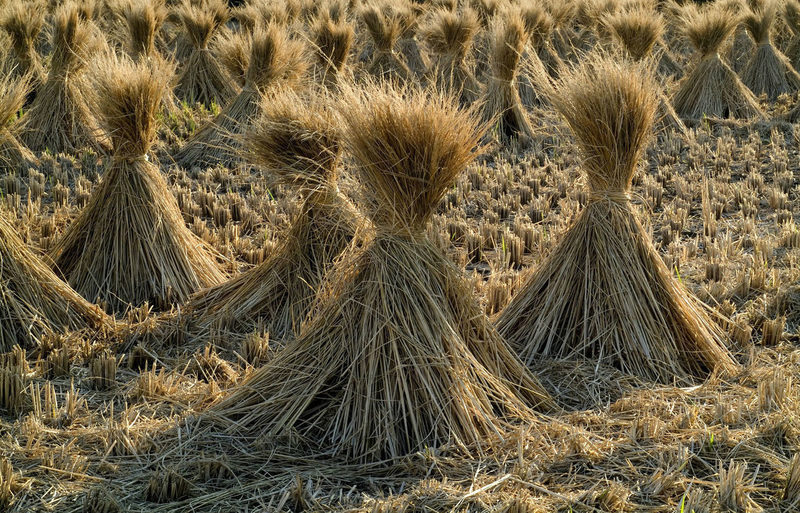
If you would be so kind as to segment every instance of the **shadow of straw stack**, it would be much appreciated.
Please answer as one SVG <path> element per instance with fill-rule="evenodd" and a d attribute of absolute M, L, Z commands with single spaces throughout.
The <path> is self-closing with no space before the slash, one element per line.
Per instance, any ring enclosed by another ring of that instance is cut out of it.
<path fill-rule="evenodd" d="M 674 109 L 682 119 L 701 119 L 705 116 L 719 118 L 762 118 L 763 114 L 755 96 L 742 82 L 739 77 L 721 58 L 718 52 L 734 31 L 739 21 L 738 17 L 727 10 L 715 5 L 711 5 L 700 8 L 690 4 L 683 8 L 680 18 L 684 24 L 683 33 L 695 48 L 698 59 L 693 68 L 680 83 L 673 99 Z"/>
<path fill-rule="evenodd" d="M 158 168 L 147 158 L 157 127 L 156 115 L 172 75 L 173 69 L 162 61 L 133 63 L 127 59 L 110 59 L 96 65 L 92 109 L 99 114 L 102 126 L 112 141 L 113 155 L 111 164 L 87 205 L 49 252 L 57 270 L 84 296 L 105 304 L 109 312 L 122 312 L 130 305 L 138 306 L 147 302 L 159 309 L 169 308 L 172 304 L 185 302 L 194 291 L 222 282 L 223 276 L 210 249 L 186 227 L 176 200 Z"/>
<path fill-rule="evenodd" d="M 265 28 L 257 28 L 250 39 L 250 56 L 244 86 L 239 94 L 211 121 L 204 126 L 190 138 L 175 156 L 175 161 L 185 168 L 222 165 L 228 167 L 234 166 L 241 161 L 241 140 L 251 121 L 258 115 L 262 97 L 279 88 L 298 88 L 309 67 L 305 57 L 305 46 L 302 42 L 291 39 L 286 28 L 272 23 Z"/>
<path fill-rule="evenodd" d="M 361 204 L 377 230 L 373 239 L 350 249 L 328 274 L 307 322 L 302 325 L 300 335 L 208 412 L 208 418 L 232 430 L 281 437 L 295 433 L 316 448 L 360 462 L 383 461 L 444 444 L 481 451 L 508 428 L 510 420 L 532 419 L 529 407 L 550 408 L 553 402 L 538 382 L 513 355 L 482 312 L 456 266 L 427 239 L 425 232 L 436 206 L 455 179 L 475 157 L 482 134 L 471 112 L 460 111 L 451 99 L 373 85 L 344 92 L 339 108 L 345 143 L 363 186 Z"/>
<path fill-rule="evenodd" d="M 324 99 L 302 98 L 288 89 L 262 101 L 262 112 L 244 137 L 246 159 L 287 187 L 297 189 L 303 205 L 288 231 L 281 237 L 282 243 L 269 258 L 257 266 L 220 285 L 196 293 L 184 307 L 189 323 L 190 337 L 203 337 L 215 333 L 246 335 L 259 328 L 269 332 L 270 338 L 280 340 L 293 336 L 308 313 L 315 294 L 325 274 L 355 236 L 360 216 L 337 188 L 336 182 L 341 160 L 341 140 L 333 114 Z"/>
<path fill-rule="evenodd" d="M 658 105 L 658 87 L 647 65 L 591 54 L 561 77 L 547 94 L 555 108 L 565 119 L 575 137 L 590 190 L 590 200 L 551 254 L 533 273 L 496 321 L 500 332 L 530 365 L 541 356 L 560 358 L 588 358 L 649 380 L 667 383 L 689 383 L 717 369 L 728 374 L 737 372 L 737 365 L 725 346 L 725 337 L 706 309 L 669 271 L 639 221 L 629 198 L 632 176 L 649 140 Z"/>
<path fill-rule="evenodd" d="M 54 153 L 72 153 L 87 146 L 102 150 L 108 141 L 101 138 L 97 122 L 85 100 L 83 78 L 87 63 L 96 53 L 99 45 L 90 22 L 80 19 L 78 8 L 75 3 L 66 3 L 55 11 L 52 32 L 52 52 L 46 78 L 38 89 L 37 94 L 21 121 L 21 140 L 30 149 L 38 152 L 47 149 Z"/>

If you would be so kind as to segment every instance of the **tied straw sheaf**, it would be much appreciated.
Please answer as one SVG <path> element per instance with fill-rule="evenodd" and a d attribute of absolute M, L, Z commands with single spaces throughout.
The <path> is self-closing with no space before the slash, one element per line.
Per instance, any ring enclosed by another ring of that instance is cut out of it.
<path fill-rule="evenodd" d="M 498 329 L 530 365 L 543 357 L 565 358 L 586 357 L 646 379 L 663 382 L 690 382 L 717 369 L 731 374 L 738 367 L 724 345 L 725 337 L 704 306 L 673 277 L 654 248 L 628 199 L 633 175 L 649 139 L 658 104 L 658 87 L 646 65 L 606 56 L 586 56 L 582 63 L 565 72 L 548 92 L 549 99 L 569 125 L 581 153 L 591 199 L 554 250 L 536 270 L 498 318 Z"/>
<path fill-rule="evenodd" d="M 416 91 L 399 91 L 383 86 L 368 86 L 362 90 L 346 90 L 337 109 L 342 120 L 345 144 L 363 184 L 361 206 L 376 228 L 375 238 L 351 247 L 325 278 L 311 314 L 301 327 L 300 334 L 207 413 L 209 419 L 229 426 L 230 430 L 282 437 L 295 432 L 305 443 L 352 460 L 370 462 L 402 457 L 417 451 L 446 444 L 482 450 L 507 429 L 509 419 L 532 419 L 529 408 L 552 408 L 552 400 L 507 346 L 475 302 L 457 268 L 424 235 L 436 205 L 455 178 L 475 156 L 481 134 L 471 112 L 460 111 L 450 100 Z"/>

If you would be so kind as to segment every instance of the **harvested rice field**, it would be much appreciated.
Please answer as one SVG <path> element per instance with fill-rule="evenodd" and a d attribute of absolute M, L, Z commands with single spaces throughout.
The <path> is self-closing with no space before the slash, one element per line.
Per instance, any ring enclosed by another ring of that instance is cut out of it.
<path fill-rule="evenodd" d="M 788 513 L 800 510 L 800 2 L 796 0 L 717 0 L 700 4 L 670 0 L 142 0 L 0 0 L 0 511 L 78 513 L 197 512 Z"/>

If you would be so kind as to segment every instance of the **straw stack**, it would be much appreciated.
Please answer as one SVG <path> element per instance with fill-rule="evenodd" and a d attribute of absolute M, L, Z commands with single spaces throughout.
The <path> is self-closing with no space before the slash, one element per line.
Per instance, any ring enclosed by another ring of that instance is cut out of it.
<path fill-rule="evenodd" d="M 245 135 L 247 159 L 288 187 L 297 189 L 301 197 L 302 207 L 287 233 L 281 237 L 282 245 L 260 265 L 218 286 L 201 291 L 192 298 L 184 308 L 191 320 L 189 331 L 198 335 L 217 334 L 246 334 L 258 329 L 268 332 L 271 339 L 281 340 L 293 336 L 308 313 L 312 301 L 325 273 L 354 237 L 359 216 L 337 189 L 336 177 L 340 163 L 341 142 L 332 114 L 322 102 L 309 100 L 288 91 L 264 100 L 262 113 Z"/>
<path fill-rule="evenodd" d="M 18 127 L 11 124 L 12 120 L 23 106 L 29 89 L 28 82 L 25 78 L 14 80 L 11 76 L 0 80 L 0 169 L 10 170 L 25 171 L 37 164 L 37 159 L 30 150 L 21 144 L 18 138 Z"/>
<path fill-rule="evenodd" d="M 194 166 L 211 167 L 218 165 L 232 167 L 241 162 L 241 137 L 249 127 L 251 120 L 257 117 L 262 96 L 283 87 L 288 88 L 297 88 L 305 75 L 308 65 L 305 59 L 305 46 L 299 41 L 291 39 L 285 28 L 275 24 L 271 24 L 265 28 L 257 28 L 250 39 L 250 55 L 245 83 L 241 91 L 214 119 L 199 130 L 191 137 L 175 156 L 176 162 L 188 169 Z"/>
<path fill-rule="evenodd" d="M 436 205 L 465 166 L 473 159 L 481 135 L 471 114 L 458 110 L 453 101 L 373 87 L 348 93 L 339 110 L 345 126 L 345 140 L 363 184 L 363 206 L 377 229 L 374 239 L 349 251 L 329 275 L 302 333 L 209 412 L 212 419 L 232 422 L 230 429 L 273 436 L 296 435 L 313 448 L 363 462 L 383 461 L 444 444 L 481 450 L 489 439 L 506 431 L 507 420 L 529 415 L 526 400 L 539 407 L 548 404 L 547 395 L 510 352 L 480 310 L 454 264 L 426 238 L 425 231 Z"/>
<path fill-rule="evenodd" d="M 530 365 L 540 357 L 567 358 L 585 357 L 653 381 L 687 383 L 716 369 L 730 373 L 738 368 L 724 345 L 724 336 L 703 305 L 670 273 L 643 228 L 629 198 L 632 177 L 650 137 L 658 103 L 658 86 L 645 66 L 615 59 L 587 57 L 582 64 L 562 76 L 549 96 L 556 110 L 564 116 L 576 139 L 589 187 L 589 202 L 545 261 L 536 269 L 497 320 L 498 329 Z"/>
<path fill-rule="evenodd" d="M 763 94 L 773 101 L 783 94 L 791 94 L 800 89 L 800 75 L 792 66 L 788 59 L 773 45 L 771 33 L 777 18 L 779 6 L 775 0 L 767 0 L 759 7 L 754 10 L 750 10 L 744 15 L 742 23 L 758 47 L 747 62 L 741 74 L 742 82 L 754 93 L 759 96 Z"/>
<path fill-rule="evenodd" d="M 27 147 L 36 152 L 48 149 L 54 153 L 66 152 L 73 153 L 86 146 L 101 150 L 105 145 L 105 141 L 98 138 L 99 132 L 96 120 L 85 100 L 82 82 L 86 64 L 98 47 L 98 42 L 93 38 L 91 24 L 80 19 L 77 6 L 71 2 L 58 8 L 54 15 L 52 31 L 52 43 L 53 49 L 46 78 L 38 89 L 37 94 L 23 118 L 20 138 Z"/>
<path fill-rule="evenodd" d="M 15 344 L 31 348 L 40 341 L 42 336 L 50 333 L 86 329 L 98 329 L 111 326 L 111 321 L 100 309 L 89 303 L 59 278 L 37 257 L 26 246 L 17 234 L 17 230 L 5 219 L 4 215 L 0 215 L 0 309 L 0 353 L 10 351 Z"/>
<path fill-rule="evenodd" d="M 184 301 L 196 290 L 222 282 L 223 277 L 214 258 L 200 239 L 193 235 L 185 225 L 176 200 L 158 169 L 147 157 L 157 128 L 156 115 L 172 75 L 172 69 L 160 61 L 133 63 L 125 60 L 99 64 L 94 85 L 93 109 L 100 114 L 103 128 L 113 143 L 113 160 L 83 211 L 49 252 L 57 269 L 75 289 L 84 296 L 103 304 L 109 312 L 123 312 L 130 305 L 140 306 L 146 302 L 161 310 Z"/>
<path fill-rule="evenodd" d="M 754 95 L 741 81 L 738 76 L 721 58 L 719 54 L 720 47 L 727 41 L 737 25 L 739 19 L 726 10 L 712 5 L 701 9 L 690 7 L 684 8 L 682 19 L 684 33 L 696 50 L 699 60 L 679 85 L 679 88 L 673 99 L 673 106 L 680 117 L 684 119 L 700 119 L 705 116 L 720 118 L 741 118 L 762 117 L 763 114 Z"/>
<path fill-rule="evenodd" d="M 209 106 L 213 103 L 220 106 L 226 106 L 238 92 L 235 84 L 227 74 L 209 47 L 210 42 L 228 18 L 227 6 L 221 0 L 215 0 L 198 5 L 187 0 L 176 11 L 184 30 L 184 37 L 191 43 L 191 50 L 186 60 L 182 62 L 175 93 L 178 99 L 191 103 L 199 103 Z"/>
<path fill-rule="evenodd" d="M 474 37 L 479 28 L 479 22 L 476 14 L 471 8 L 456 12 L 445 9 L 438 9 L 431 14 L 428 21 L 421 29 L 421 36 L 435 57 L 431 67 L 429 79 L 438 90 L 458 98 L 461 106 L 468 106 L 478 99 L 480 94 L 480 86 L 468 65 L 467 59 L 472 46 Z"/>

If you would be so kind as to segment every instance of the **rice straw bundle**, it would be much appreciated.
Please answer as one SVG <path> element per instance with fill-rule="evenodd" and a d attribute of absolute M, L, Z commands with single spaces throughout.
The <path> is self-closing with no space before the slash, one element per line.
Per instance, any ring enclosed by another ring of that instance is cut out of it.
<path fill-rule="evenodd" d="M 784 6 L 783 19 L 790 30 L 792 35 L 791 39 L 785 53 L 793 67 L 796 71 L 800 65 L 800 1 L 796 0 L 785 0 Z"/>
<path fill-rule="evenodd" d="M 16 229 L 0 214 L 0 353 L 10 351 L 16 343 L 26 348 L 36 344 L 44 334 L 68 330 L 97 329 L 110 326 L 111 321 L 100 309 L 89 303 L 59 278 L 36 256 L 26 246 L 18 236 Z"/>
<path fill-rule="evenodd" d="M 155 44 L 156 36 L 166 18 L 166 11 L 160 0 L 145 0 L 140 2 L 132 1 L 123 7 L 122 15 L 127 27 L 127 52 L 134 60 L 158 58 L 158 54 Z"/>
<path fill-rule="evenodd" d="M 533 49 L 549 75 L 553 77 L 557 77 L 559 69 L 562 63 L 561 60 L 554 50 L 551 42 L 554 26 L 554 22 L 552 16 L 544 8 L 530 0 L 524 2 L 520 12 L 524 23 L 526 32 L 529 37 L 529 44 Z M 530 50 L 526 48 L 523 58 L 523 62 L 528 58 L 528 54 Z"/>
<path fill-rule="evenodd" d="M 283 340 L 296 334 L 301 322 L 306 316 L 324 275 L 354 237 L 359 216 L 337 189 L 336 176 L 340 162 L 340 138 L 331 111 L 319 102 L 299 97 L 290 91 L 286 91 L 265 100 L 259 117 L 245 135 L 245 147 L 249 160 L 275 177 L 285 185 L 299 189 L 303 204 L 289 231 L 281 238 L 282 244 L 269 258 L 257 266 L 220 285 L 199 292 L 185 306 L 192 324 L 188 331 L 198 334 L 219 333 L 245 335 L 259 328 L 268 332 L 271 339 Z"/>
<path fill-rule="evenodd" d="M 209 47 L 210 41 L 227 19 L 228 15 L 226 4 L 216 0 L 198 6 L 187 0 L 176 11 L 184 30 L 184 35 L 191 44 L 191 52 L 183 63 L 175 92 L 177 98 L 188 103 L 199 103 L 209 106 L 213 103 L 224 107 L 238 92 L 233 81 L 226 73 Z"/>
<path fill-rule="evenodd" d="M 481 448 L 488 438 L 505 431 L 507 419 L 529 415 L 523 396 L 541 406 L 549 403 L 545 392 L 509 350 L 480 310 L 457 269 L 425 236 L 426 227 L 440 199 L 466 165 L 473 159 L 481 135 L 472 116 L 447 99 L 425 97 L 423 92 L 400 92 L 373 87 L 348 93 L 340 109 L 345 127 L 345 141 L 356 162 L 357 171 L 363 183 L 364 204 L 376 228 L 375 238 L 360 247 L 353 247 L 328 276 L 312 314 L 297 337 L 209 412 L 212 419 L 231 421 L 231 428 L 271 436 L 295 434 L 316 448 L 363 462 L 383 461 L 444 444 Z"/>
<path fill-rule="evenodd" d="M 778 5 L 775 0 L 768 0 L 759 9 L 748 11 L 744 16 L 742 23 L 757 45 L 756 51 L 751 55 L 744 68 L 741 75 L 742 82 L 757 95 L 765 94 L 769 100 L 775 101 L 781 94 L 791 94 L 800 89 L 800 76 L 787 59 L 772 43 L 771 31 L 777 17 Z"/>
<path fill-rule="evenodd" d="M 108 312 L 122 312 L 130 305 L 140 305 L 147 302 L 160 310 L 185 300 L 198 289 L 219 283 L 223 277 L 214 259 L 207 251 L 204 244 L 185 225 L 176 200 L 158 169 L 147 157 L 155 136 L 157 112 L 173 71 L 160 61 L 134 63 L 122 61 L 103 64 L 94 83 L 93 107 L 100 115 L 103 128 L 112 140 L 113 160 L 86 206 L 49 253 L 57 269 L 79 293 L 106 305 Z"/>
<path fill-rule="evenodd" d="M 734 30 L 732 40 L 727 50 L 726 61 L 729 65 L 737 74 L 742 71 L 751 54 L 756 50 L 755 46 L 743 25 L 738 22 Z M 740 20 L 745 9 L 743 0 L 724 0 L 717 4 L 719 8 L 735 19 Z"/>
<path fill-rule="evenodd" d="M 494 124 L 498 136 L 502 139 L 516 138 L 526 140 L 533 136 L 533 129 L 521 101 L 517 86 L 520 59 L 527 37 L 522 19 L 517 11 L 510 11 L 507 15 L 494 20 L 491 29 L 490 75 L 484 89 L 481 104 L 484 122 Z"/>
<path fill-rule="evenodd" d="M 374 48 L 367 70 L 373 77 L 398 82 L 408 82 L 413 80 L 413 74 L 401 55 L 394 50 L 403 29 L 401 17 L 387 4 L 380 6 L 368 5 L 363 8 L 360 13 L 361 18 L 372 40 Z"/>
<path fill-rule="evenodd" d="M 574 35 L 573 24 L 577 11 L 577 4 L 572 0 L 550 0 L 547 4 L 548 11 L 553 20 L 553 42 L 554 48 L 560 59 L 564 61 L 572 59 L 576 57 L 575 49 L 572 46 L 571 40 Z"/>
<path fill-rule="evenodd" d="M 653 49 L 661 37 L 665 29 L 663 18 L 655 11 L 640 8 L 626 11 L 622 11 L 603 17 L 603 22 L 608 28 L 608 32 L 619 44 L 633 61 L 642 62 L 652 57 Z M 657 124 L 659 128 L 671 128 L 683 134 L 687 133 L 686 127 L 680 119 L 663 91 L 659 87 L 658 96 L 659 105 L 658 109 Z"/>
<path fill-rule="evenodd" d="M 721 329 L 710 319 L 705 306 L 695 298 L 671 275 L 638 219 L 628 197 L 633 176 L 647 143 L 658 106 L 657 85 L 646 66 L 608 58 L 592 57 L 561 77 L 550 95 L 555 109 L 562 114 L 575 136 L 590 189 L 590 201 L 543 264 L 537 268 L 498 319 L 498 329 L 529 364 L 541 356 L 560 358 L 586 357 L 644 378 L 667 383 L 688 382 L 717 368 L 733 373 L 737 366 L 726 349 Z"/>
<path fill-rule="evenodd" d="M 318 17 L 312 26 L 312 37 L 317 59 L 315 73 L 318 82 L 329 88 L 335 88 L 340 81 L 346 65 L 354 39 L 354 29 L 351 23 L 344 20 L 334 21 L 327 13 Z"/>
<path fill-rule="evenodd" d="M 296 88 L 305 74 L 308 65 L 305 59 L 305 46 L 299 41 L 291 39 L 285 28 L 275 24 L 271 24 L 265 28 L 257 28 L 250 39 L 250 58 L 244 86 L 239 94 L 211 121 L 193 135 L 175 156 L 176 162 L 188 169 L 193 166 L 208 167 L 219 165 L 230 167 L 240 162 L 241 137 L 250 125 L 250 121 L 258 115 L 262 95 L 279 87 Z"/>
<path fill-rule="evenodd" d="M 407 2 L 399 2 L 399 6 L 396 7 L 401 27 L 398 43 L 398 49 L 409 69 L 417 76 L 423 75 L 429 69 L 429 65 L 428 61 L 421 51 L 418 43 L 416 39 L 416 35 L 419 27 L 419 13 L 420 7 L 415 4 Z"/>
<path fill-rule="evenodd" d="M 4 79 L 0 79 L 0 168 L 7 172 L 11 170 L 26 171 L 37 164 L 37 160 L 31 151 L 20 143 L 17 136 L 17 130 L 11 123 L 17 112 L 23 107 L 28 91 L 28 83 L 25 78 L 14 80 L 9 76 Z"/>
<path fill-rule="evenodd" d="M 442 9 L 438 9 L 432 13 L 427 23 L 421 30 L 421 36 L 436 57 L 430 71 L 433 76 L 429 77 L 439 90 L 457 98 L 462 106 L 469 106 L 479 98 L 480 86 L 466 62 L 475 35 L 479 28 L 478 15 L 471 9 L 465 9 L 459 12 Z"/>
<path fill-rule="evenodd" d="M 5 13 L 0 20 L 0 26 L 9 34 L 14 58 L 14 67 L 12 71 L 15 77 L 27 77 L 33 89 L 39 86 L 44 78 L 44 70 L 38 53 L 36 49 L 36 43 L 44 23 L 44 13 L 31 3 L 23 2 L 17 2 L 5 6 Z"/>
<path fill-rule="evenodd" d="M 696 50 L 699 60 L 689 74 L 683 79 L 673 99 L 673 104 L 678 115 L 684 119 L 700 119 L 704 116 L 722 118 L 740 118 L 759 117 L 763 115 L 756 99 L 752 93 L 741 81 L 734 71 L 720 58 L 719 49 L 730 36 L 738 23 L 738 19 L 725 10 L 712 7 L 702 9 L 692 8 L 683 10 L 684 33 Z"/>
<path fill-rule="evenodd" d="M 239 87 L 243 87 L 245 83 L 250 57 L 250 37 L 248 32 L 242 30 L 238 31 L 227 31 L 220 35 L 216 43 L 215 49 L 218 59 Z"/>
<path fill-rule="evenodd" d="M 87 63 L 96 48 L 96 42 L 93 37 L 88 23 L 79 19 L 77 7 L 72 2 L 59 7 L 54 16 L 52 32 L 52 52 L 47 75 L 29 109 L 22 119 L 21 140 L 30 149 L 38 152 L 47 149 L 54 153 L 72 153 L 88 145 L 100 150 L 106 142 L 99 140 L 97 123 L 84 98 L 82 78 Z"/>
<path fill-rule="evenodd" d="M 252 34 L 256 28 L 262 27 L 269 24 L 278 24 L 284 26 L 288 26 L 294 14 L 286 3 L 280 2 L 271 3 L 261 2 L 249 2 L 237 8 L 232 12 L 233 16 L 238 22 L 240 27 L 240 31 L 246 34 Z"/>

